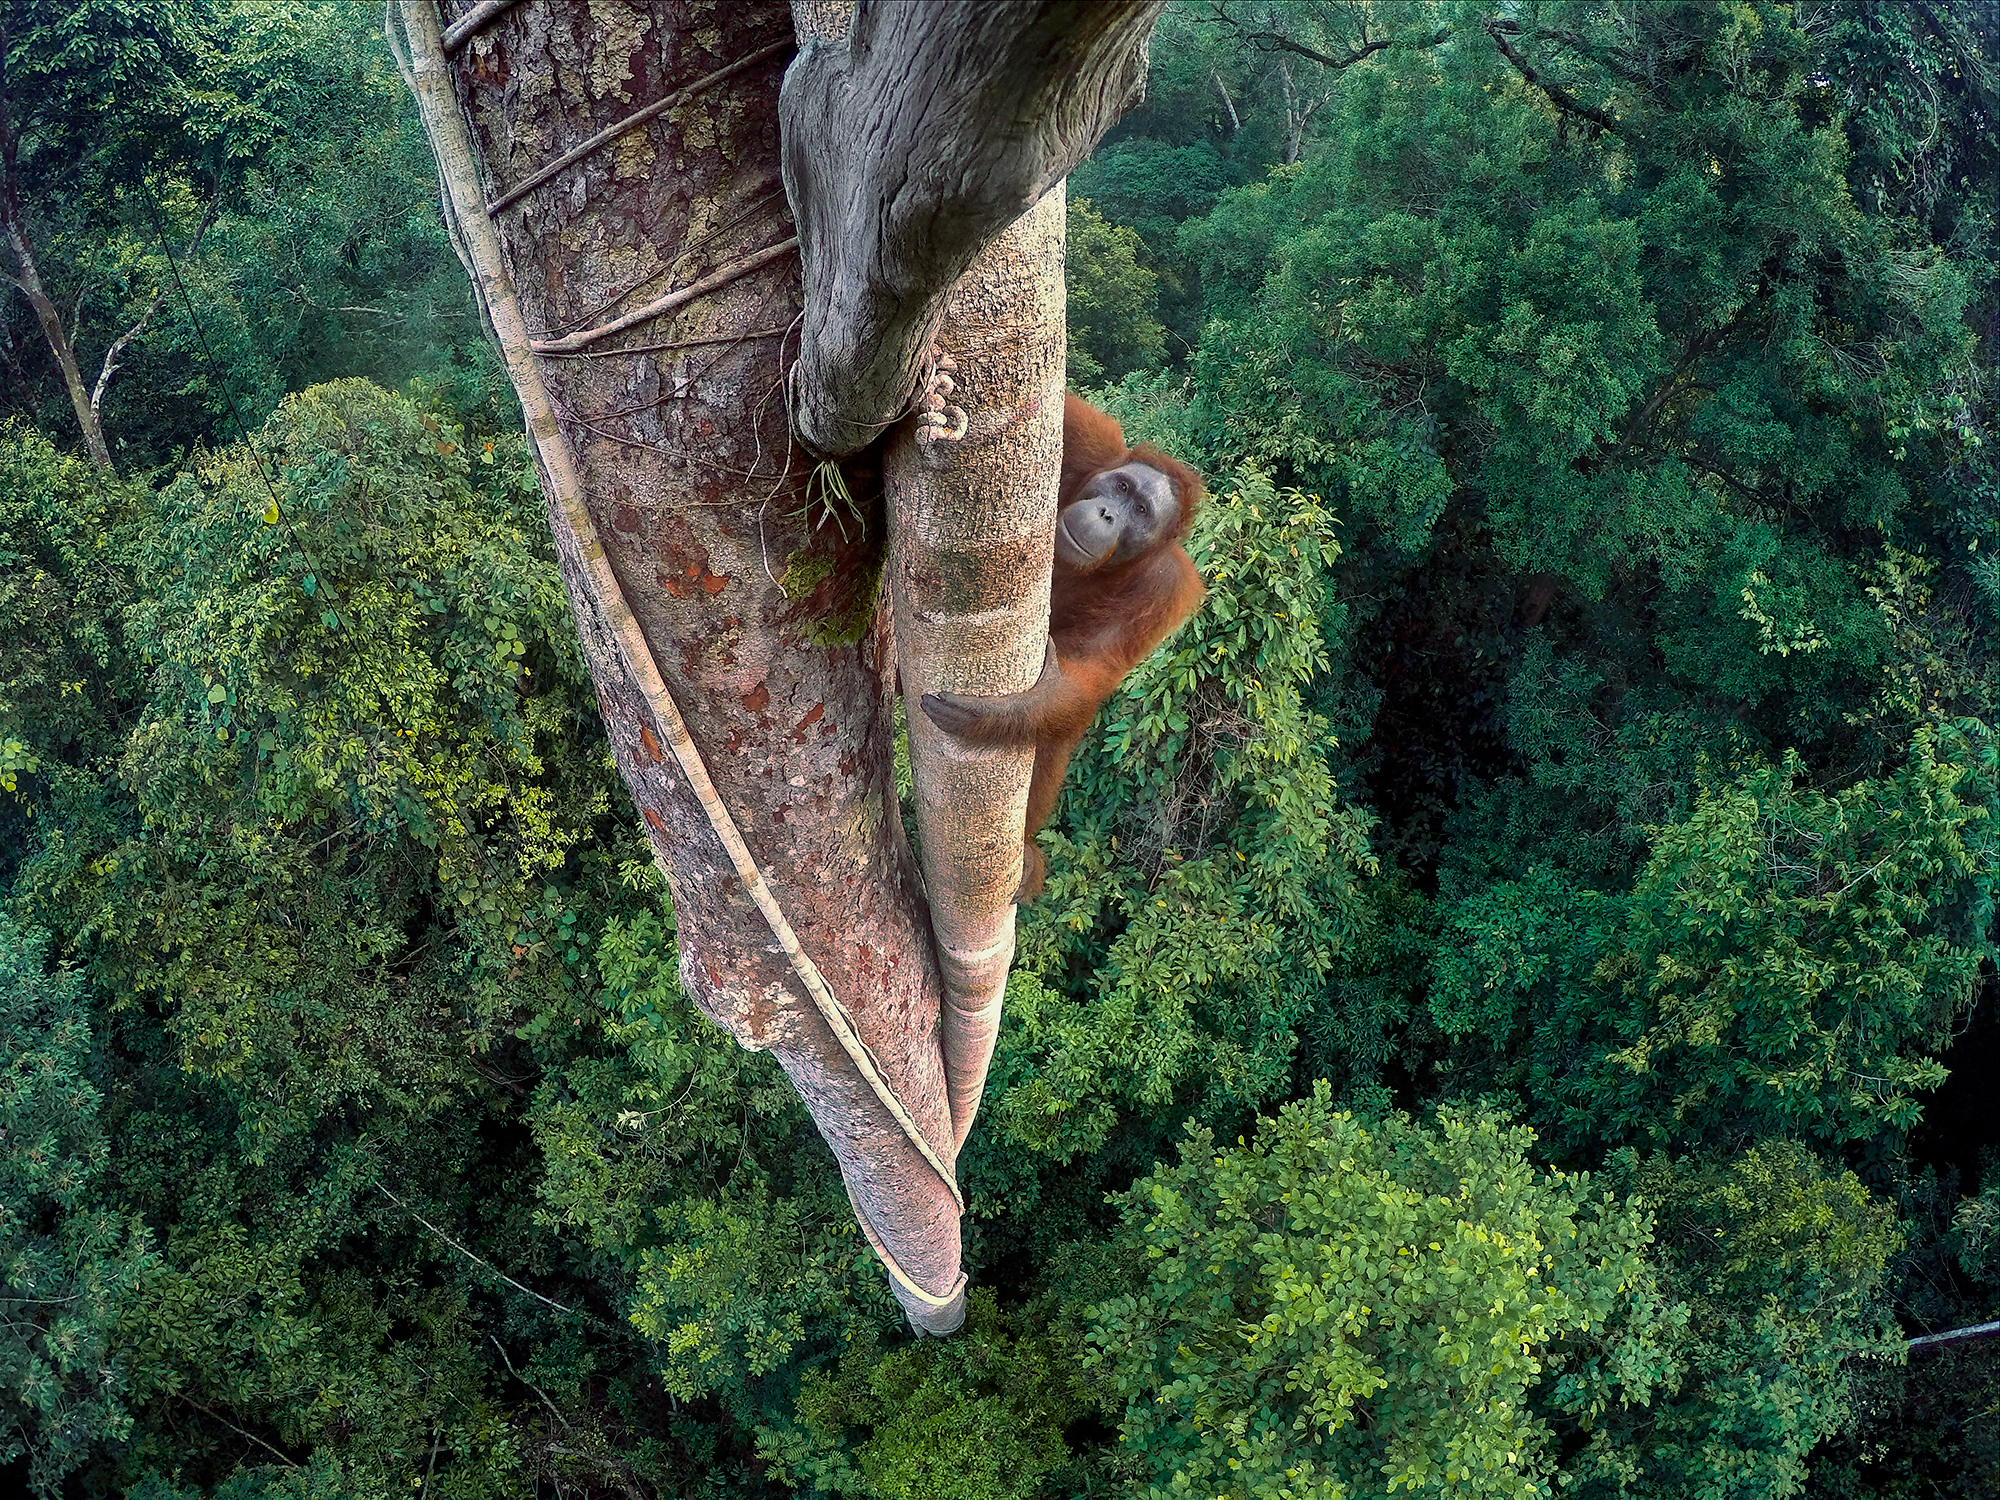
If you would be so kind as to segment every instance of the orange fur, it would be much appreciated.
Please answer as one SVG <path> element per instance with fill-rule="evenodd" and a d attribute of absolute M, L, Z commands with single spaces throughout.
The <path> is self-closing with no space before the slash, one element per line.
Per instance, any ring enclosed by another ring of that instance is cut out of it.
<path fill-rule="evenodd" d="M 1052 576 L 1050 632 L 1056 667 L 1027 691 L 1000 699 L 955 700 L 979 705 L 978 719 L 951 731 L 971 741 L 996 744 L 1035 743 L 1036 754 L 1028 802 L 1023 880 L 1017 900 L 1030 900 L 1041 890 L 1045 863 L 1033 837 L 1053 811 L 1069 761 L 1099 708 L 1127 673 L 1194 612 L 1205 590 L 1182 545 L 1205 489 L 1196 471 L 1147 445 L 1128 450 L 1117 420 L 1067 393 L 1058 510 L 1069 503 L 1096 474 L 1136 460 L 1168 476 L 1181 503 L 1177 526 L 1145 553 L 1117 569 L 1077 570 L 1057 560 Z"/>

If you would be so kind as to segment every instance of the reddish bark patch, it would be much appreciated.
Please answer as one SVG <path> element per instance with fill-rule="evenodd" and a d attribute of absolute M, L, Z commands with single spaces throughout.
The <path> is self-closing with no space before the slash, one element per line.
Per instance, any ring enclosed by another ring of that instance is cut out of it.
<path fill-rule="evenodd" d="M 645 752 L 651 761 L 658 763 L 664 760 L 664 756 L 660 746 L 649 727 L 641 725 L 640 734 L 640 740 Z"/>
<path fill-rule="evenodd" d="M 743 695 L 741 700 L 745 709 L 752 713 L 761 713 L 769 702 L 769 693 L 765 684 L 759 683 L 750 693 Z"/>
<path fill-rule="evenodd" d="M 729 576 L 704 572 L 690 565 L 678 576 L 671 575 L 664 569 L 656 570 L 655 580 L 660 587 L 675 598 L 692 598 L 699 591 L 711 596 L 718 594 L 730 581 Z"/>
<path fill-rule="evenodd" d="M 663 590 L 677 598 L 691 598 L 698 590 L 711 596 L 720 592 L 729 580 L 727 576 L 714 573 L 710 567 L 710 555 L 706 547 L 695 538 L 684 517 L 674 517 L 663 530 L 659 540 L 656 581 Z"/>
<path fill-rule="evenodd" d="M 654 832 L 662 834 L 666 833 L 666 826 L 663 820 L 657 812 L 651 808 L 644 808 L 643 813 L 646 822 Z"/>
<path fill-rule="evenodd" d="M 795 727 L 793 737 L 795 744 L 805 744 L 807 738 L 805 732 L 807 728 L 816 722 L 824 715 L 825 707 L 822 701 L 808 711 Z"/>

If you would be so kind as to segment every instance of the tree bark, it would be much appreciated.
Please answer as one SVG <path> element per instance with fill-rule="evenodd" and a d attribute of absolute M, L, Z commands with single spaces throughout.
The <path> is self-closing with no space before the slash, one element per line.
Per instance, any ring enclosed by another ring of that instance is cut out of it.
<path fill-rule="evenodd" d="M 1143 91 L 1147 42 L 1164 0 L 928 0 L 924 3 L 860 6 L 844 36 L 815 20 L 783 87 L 784 175 L 799 226 L 807 308 L 800 353 L 792 378 L 793 419 L 801 438 L 818 452 L 839 457 L 865 448 L 912 406 L 946 295 L 985 245 L 1043 198 Z"/>
<path fill-rule="evenodd" d="M 790 33 L 784 6 L 681 0 L 642 12 L 550 4 L 517 5 L 467 42 L 445 75 L 432 0 L 401 0 L 425 112 L 456 206 L 459 232 L 534 431 L 560 560 L 615 756 L 668 872 L 677 914 L 683 985 L 702 1010 L 746 1047 L 774 1052 L 833 1150 L 863 1229 L 891 1267 L 895 1292 L 915 1326 L 947 1333 L 964 1318 L 956 1193 L 869 1084 L 812 998 L 757 901 L 761 881 L 921 1136 L 950 1168 L 952 1138 L 937 1031 L 939 984 L 917 879 L 894 809 L 890 631 L 878 608 L 880 529 L 813 528 L 802 515 L 809 465 L 793 452 L 780 393 L 779 337 L 799 312 L 797 272 L 785 257 L 566 359 L 532 354 L 527 342 L 586 329 L 787 238 L 792 232 L 779 174 L 777 100 L 782 51 L 614 139 L 489 222 L 483 205 L 572 146 Z M 670 746 L 675 712 L 757 867 L 746 881 Z M 451 124 L 468 120 L 478 164 L 447 161 Z M 482 266 L 476 243 L 488 221 L 499 267 Z M 575 505 L 562 495 L 565 462 L 574 474 Z"/>
<path fill-rule="evenodd" d="M 627 7 L 570 1 L 455 7 L 461 46 L 447 65 L 435 0 L 391 0 L 391 43 L 407 34 L 411 79 L 439 160 L 449 222 L 527 415 L 562 569 L 615 754 L 673 888 L 684 987 L 742 1046 L 773 1051 L 833 1149 L 861 1226 L 915 1327 L 949 1333 L 964 1317 L 955 1156 L 979 1099 L 1010 954 L 1028 755 L 962 756 L 915 727 L 922 799 L 953 1003 L 945 1012 L 928 908 L 897 815 L 892 775 L 895 638 L 878 598 L 884 557 L 879 482 L 867 460 L 845 466 L 855 503 L 830 500 L 792 426 L 852 436 L 823 450 L 853 455 L 904 411 L 954 282 L 1007 225 L 1042 198 L 1137 91 L 1156 0 L 1041 0 L 861 6 L 805 0 L 797 8 L 809 53 L 787 74 L 782 172 L 779 85 L 793 19 L 776 0 L 663 0 Z M 1061 195 L 1054 194 L 988 258 L 952 302 L 971 404 L 962 442 L 894 445 L 896 597 L 911 634 L 904 680 L 949 688 L 1029 684 L 1043 653 L 1061 406 Z M 806 352 L 787 370 L 786 340 L 803 321 Z M 793 244 L 807 251 L 803 306 Z M 791 202 L 815 225 L 795 239 Z"/>
<path fill-rule="evenodd" d="M 908 704 L 930 691 L 1004 693 L 1031 687 L 1044 664 L 1064 390 L 1064 193 L 1060 184 L 980 254 L 945 302 L 938 347 L 956 363 L 951 400 L 966 417 L 962 438 L 922 440 L 923 428 L 900 432 L 889 448 L 890 584 L 902 687 Z M 978 1108 L 995 1043 L 1014 945 L 1014 898 L 1022 873 L 1022 833 L 1034 750 L 966 745 L 939 731 L 919 710 L 906 716 L 923 862 L 945 993 L 942 1042 L 956 1143 L 963 1145 Z"/>

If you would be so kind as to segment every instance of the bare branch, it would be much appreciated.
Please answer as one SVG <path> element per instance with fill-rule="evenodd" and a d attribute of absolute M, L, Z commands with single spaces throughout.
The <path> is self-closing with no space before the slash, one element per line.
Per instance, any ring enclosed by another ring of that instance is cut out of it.
<path fill-rule="evenodd" d="M 1305 58 L 1329 70 L 1337 73 L 1392 45 L 1393 38 L 1366 39 L 1365 22 L 1360 29 L 1362 38 L 1346 55 L 1341 56 L 1315 48 L 1271 27 L 1254 27 L 1228 11 L 1225 0 L 1213 0 L 1208 19 L 1225 27 L 1243 44 L 1265 53 L 1286 52 Z M 1435 45 L 1449 38 L 1450 29 L 1441 29 L 1424 40 L 1426 45 Z"/>
<path fill-rule="evenodd" d="M 1968 1341 L 2000 1335 L 2000 1320 L 1915 1338 L 1908 1341 L 1908 1349 L 1913 1350 L 1951 1343 Z"/>
<path fill-rule="evenodd" d="M 1613 56 L 1574 30 L 1538 24 L 1528 33 L 1519 22 L 1503 19 L 1492 23 L 1495 28 L 1513 35 L 1530 35 L 1536 38 L 1545 38 L 1570 49 L 1630 82 L 1644 84 L 1649 81 L 1644 73 Z"/>
<path fill-rule="evenodd" d="M 1528 83 L 1538 88 L 1561 110 L 1587 120 L 1612 134 L 1623 135 L 1618 121 L 1607 113 L 1585 104 L 1560 86 L 1542 75 L 1505 39 L 1504 32 L 1515 29 L 1513 25 L 1496 20 L 1487 22 L 1485 28 L 1498 49 Z"/>
<path fill-rule="evenodd" d="M 474 7 L 442 33 L 442 45 L 445 56 L 449 57 L 455 54 L 464 44 L 514 6 L 520 0 L 481 0 Z"/>
<path fill-rule="evenodd" d="M 398 1196 L 378 1180 L 373 1185 L 394 1204 L 446 1245 L 530 1297 L 558 1311 L 571 1316 L 585 1316 L 576 1310 L 536 1292 L 513 1278 L 470 1250 L 411 1208 Z"/>
<path fill-rule="evenodd" d="M 1362 44 L 1343 58 L 1322 52 L 1275 31 L 1252 31 L 1244 28 L 1231 17 L 1226 20 L 1240 40 L 1264 52 L 1283 51 L 1303 57 L 1333 71 L 1340 71 L 1391 45 L 1390 39 L 1380 38 Z"/>
<path fill-rule="evenodd" d="M 100 373 L 89 396 L 91 413 L 101 416 L 101 402 L 122 352 L 146 330 L 164 302 L 167 287 L 163 281 L 139 319 L 109 346 L 102 361 Z M 218 197 L 211 200 L 196 228 L 182 260 L 190 259 L 196 254 L 207 229 L 213 221 L 219 201 Z M 168 248 L 163 244 L 163 253 Z"/>
<path fill-rule="evenodd" d="M 823 454 L 839 457 L 862 449 L 909 407 L 948 292 L 981 249 L 1060 181 L 1143 90 L 1146 46 L 1163 0 L 934 0 L 930 3 L 857 7 L 845 36 L 806 35 L 780 95 L 785 184 L 798 226 L 804 270 L 805 320 L 792 386 L 794 426 L 802 439 Z"/>

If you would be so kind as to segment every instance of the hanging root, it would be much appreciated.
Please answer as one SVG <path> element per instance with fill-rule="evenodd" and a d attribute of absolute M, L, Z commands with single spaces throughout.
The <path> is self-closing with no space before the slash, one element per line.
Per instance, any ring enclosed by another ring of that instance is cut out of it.
<path fill-rule="evenodd" d="M 814 531 L 822 530 L 829 520 L 836 525 L 844 545 L 852 543 L 847 524 L 852 521 L 858 533 L 865 529 L 865 518 L 851 493 L 844 475 L 835 460 L 823 460 L 815 464 L 807 479 L 803 506 L 789 514 L 793 518 L 804 519 Z"/>

